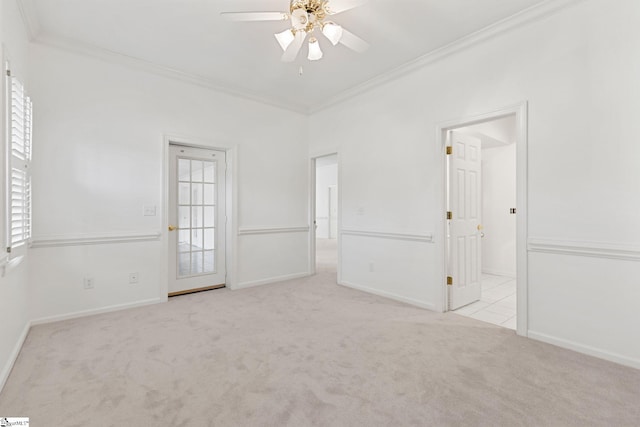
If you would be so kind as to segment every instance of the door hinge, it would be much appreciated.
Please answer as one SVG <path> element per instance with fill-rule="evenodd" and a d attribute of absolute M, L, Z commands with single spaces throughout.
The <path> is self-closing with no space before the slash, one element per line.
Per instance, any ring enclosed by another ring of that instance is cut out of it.
<path fill-rule="evenodd" d="M 453 286 L 453 280 L 451 276 L 447 276 L 447 285 L 451 286 L 452 284 Z"/>
<path fill-rule="evenodd" d="M 446 219 L 448 220 L 452 220 L 453 217 L 452 212 L 453 211 L 447 211 L 446 215 Z"/>
<path fill-rule="evenodd" d="M 6 76 L 10 77 L 11 76 L 11 72 L 8 68 L 6 71 Z"/>
<path fill-rule="evenodd" d="M 447 155 L 451 155 L 453 151 L 452 146 L 447 146 L 446 149 L 446 153 Z"/>

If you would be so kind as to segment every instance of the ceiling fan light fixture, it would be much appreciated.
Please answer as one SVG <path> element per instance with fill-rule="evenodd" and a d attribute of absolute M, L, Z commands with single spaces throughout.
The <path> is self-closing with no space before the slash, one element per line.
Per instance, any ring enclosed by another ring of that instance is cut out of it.
<path fill-rule="evenodd" d="M 320 48 L 318 41 L 315 37 L 311 37 L 309 40 L 309 46 L 308 59 L 311 61 L 319 60 L 323 57 L 323 53 L 321 49 Z"/>
<path fill-rule="evenodd" d="M 295 37 L 294 32 L 290 29 L 286 29 L 286 30 L 280 33 L 278 33 L 274 34 L 274 35 L 277 40 L 283 51 L 286 51 L 290 44 L 294 41 Z"/>
<path fill-rule="evenodd" d="M 332 15 L 354 8 L 370 0 L 289 0 L 289 12 L 223 12 L 222 14 L 226 19 L 236 21 L 256 21 L 289 20 L 289 29 L 273 34 L 284 52 L 281 58 L 282 62 L 294 62 L 305 41 L 308 40 L 308 60 L 315 61 L 322 59 L 323 55 L 318 39 L 314 35 L 317 29 L 334 46 L 340 43 L 350 49 L 360 52 L 364 52 L 368 46 L 366 42 L 340 25 L 328 19 Z"/>
<path fill-rule="evenodd" d="M 322 28 L 322 32 L 325 36 L 334 46 L 339 43 L 343 35 L 343 28 L 339 25 L 332 22 L 325 22 Z"/>
<path fill-rule="evenodd" d="M 292 27 L 296 30 L 305 30 L 309 23 L 309 18 L 308 14 L 306 10 L 302 8 L 298 8 L 291 11 L 291 21 Z"/>

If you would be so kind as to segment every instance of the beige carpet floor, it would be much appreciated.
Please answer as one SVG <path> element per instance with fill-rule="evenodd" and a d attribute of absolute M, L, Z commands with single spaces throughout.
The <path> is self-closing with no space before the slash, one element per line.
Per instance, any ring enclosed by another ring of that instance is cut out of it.
<path fill-rule="evenodd" d="M 510 426 L 640 426 L 640 371 L 516 336 L 513 331 L 453 314 L 434 313 L 336 285 L 334 272 L 328 267 L 313 277 L 238 291 L 223 289 L 173 298 L 169 303 L 33 327 L 0 399 L 0 416 L 28 416 L 32 426 Z"/>

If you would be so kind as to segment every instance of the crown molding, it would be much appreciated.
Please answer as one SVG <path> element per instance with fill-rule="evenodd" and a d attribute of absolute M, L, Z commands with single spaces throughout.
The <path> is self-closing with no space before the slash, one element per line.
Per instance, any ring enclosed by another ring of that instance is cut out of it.
<path fill-rule="evenodd" d="M 32 42 L 123 65 L 164 77 L 203 87 L 214 91 L 306 115 L 310 115 L 346 101 L 356 96 L 402 77 L 494 37 L 505 34 L 522 26 L 551 15 L 585 0 L 547 0 L 464 37 L 355 86 L 314 106 L 309 106 L 273 97 L 269 97 L 253 91 L 232 86 L 226 83 L 200 75 L 171 68 L 133 56 L 127 55 L 75 40 L 43 33 L 33 5 L 32 0 L 17 0 L 26 29 Z"/>
<path fill-rule="evenodd" d="M 39 20 L 33 4 L 32 0 L 16 0 L 29 40 L 33 41 L 37 38 L 40 33 L 41 29 Z"/>
<path fill-rule="evenodd" d="M 133 56 L 120 53 L 76 40 L 45 33 L 41 31 L 32 42 L 82 55 L 93 57 L 107 62 L 114 63 L 157 75 L 206 88 L 221 93 L 299 113 L 308 114 L 308 106 L 270 97 L 266 97 L 258 93 L 229 85 L 204 76 L 168 67 Z"/>
<path fill-rule="evenodd" d="M 398 79 L 406 75 L 442 60 L 447 57 L 476 45 L 497 36 L 502 35 L 543 18 L 554 14 L 566 8 L 585 0 L 547 0 L 508 17 L 428 53 L 355 86 L 310 109 L 309 114 L 313 114 L 346 101 L 356 96 L 380 86 Z"/>

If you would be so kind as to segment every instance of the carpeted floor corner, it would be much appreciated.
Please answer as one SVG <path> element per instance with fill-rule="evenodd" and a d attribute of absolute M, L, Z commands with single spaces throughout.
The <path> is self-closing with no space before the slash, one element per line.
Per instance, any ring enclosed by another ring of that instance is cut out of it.
<path fill-rule="evenodd" d="M 0 416 L 30 416 L 32 426 L 335 426 L 640 426 L 640 371 L 516 336 L 513 331 L 452 314 L 435 313 L 335 285 L 335 272 L 323 265 L 317 276 L 238 291 L 218 290 L 173 298 L 167 303 L 33 327 L 0 398 Z"/>

